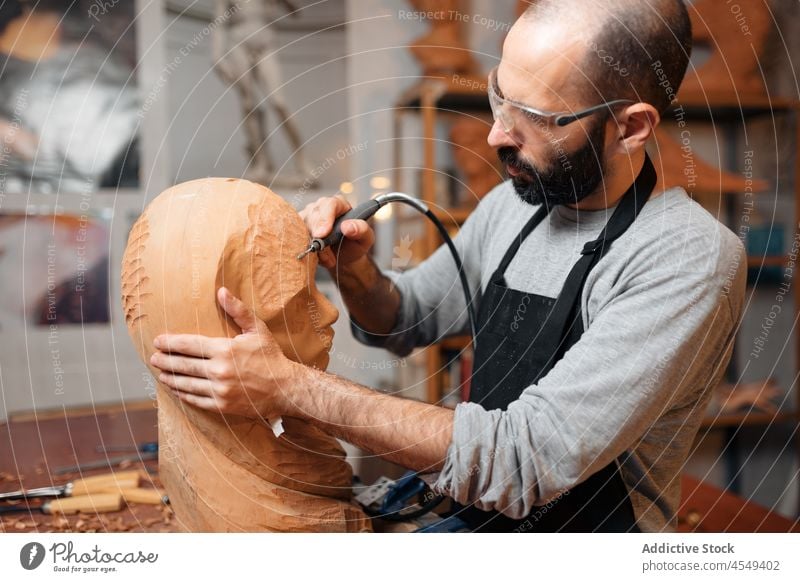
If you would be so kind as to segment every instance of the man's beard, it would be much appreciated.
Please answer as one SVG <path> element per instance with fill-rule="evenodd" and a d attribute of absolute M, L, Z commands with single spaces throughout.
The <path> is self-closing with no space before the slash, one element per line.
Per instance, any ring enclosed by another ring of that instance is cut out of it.
<path fill-rule="evenodd" d="M 498 155 L 502 163 L 523 173 L 511 178 L 516 192 L 523 201 L 533 205 L 545 204 L 548 208 L 554 205 L 574 204 L 594 193 L 603 180 L 605 169 L 603 156 L 606 124 L 604 119 L 589 131 L 586 143 L 580 148 L 571 154 L 561 151 L 557 152 L 557 157 L 542 171 L 521 158 L 519 150 L 514 147 L 503 147 L 498 150 Z"/>

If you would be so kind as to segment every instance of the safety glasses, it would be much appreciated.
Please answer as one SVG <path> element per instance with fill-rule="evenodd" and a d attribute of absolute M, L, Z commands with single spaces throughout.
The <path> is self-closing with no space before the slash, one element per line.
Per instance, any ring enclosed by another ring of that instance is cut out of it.
<path fill-rule="evenodd" d="M 494 67 L 489 74 L 488 92 L 491 109 L 495 120 L 499 120 L 506 133 L 510 133 L 514 127 L 528 123 L 532 123 L 540 127 L 545 127 L 553 125 L 560 127 L 566 126 L 578 120 L 589 116 L 601 110 L 624 104 L 628 104 L 636 102 L 628 99 L 620 99 L 607 102 L 576 112 L 546 112 L 500 96 L 500 92 L 497 82 L 497 67 Z"/>

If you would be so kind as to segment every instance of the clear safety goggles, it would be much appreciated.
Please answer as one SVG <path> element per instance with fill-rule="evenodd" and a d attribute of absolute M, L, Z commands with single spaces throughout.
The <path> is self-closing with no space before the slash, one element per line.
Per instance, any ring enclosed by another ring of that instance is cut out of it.
<path fill-rule="evenodd" d="M 575 112 L 546 112 L 500 96 L 500 91 L 497 84 L 497 66 L 489 72 L 488 93 L 492 113 L 495 120 L 499 120 L 506 133 L 510 133 L 516 126 L 535 125 L 541 128 L 545 128 L 554 125 L 558 127 L 564 127 L 578 120 L 589 116 L 599 111 L 620 105 L 634 103 L 635 101 L 624 99 L 613 100 Z"/>

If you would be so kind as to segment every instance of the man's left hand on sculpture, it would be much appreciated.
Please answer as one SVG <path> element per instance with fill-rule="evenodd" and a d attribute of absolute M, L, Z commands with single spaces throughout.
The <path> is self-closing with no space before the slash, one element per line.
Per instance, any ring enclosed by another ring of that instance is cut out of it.
<path fill-rule="evenodd" d="M 160 334 L 154 341 L 155 352 L 149 362 L 161 371 L 157 379 L 172 389 L 173 393 L 184 402 L 207 410 L 258 418 L 274 418 L 286 413 L 288 398 L 283 387 L 292 385 L 291 381 L 298 373 L 300 365 L 286 358 L 267 327 L 244 303 L 224 287 L 219 289 L 217 296 L 220 305 L 243 331 L 234 338 L 217 338 L 188 334 Z"/>

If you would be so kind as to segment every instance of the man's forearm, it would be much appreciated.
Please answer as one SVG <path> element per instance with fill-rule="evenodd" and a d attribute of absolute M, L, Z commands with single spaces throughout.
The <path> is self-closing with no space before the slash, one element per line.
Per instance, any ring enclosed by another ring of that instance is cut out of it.
<path fill-rule="evenodd" d="M 287 397 L 286 415 L 302 418 L 318 426 L 326 432 L 353 444 L 369 452 L 408 468 L 423 472 L 441 470 L 452 437 L 454 413 L 449 409 L 378 393 L 339 377 L 309 367 L 299 366 L 297 382 Z"/>
<path fill-rule="evenodd" d="M 362 328 L 371 333 L 384 335 L 391 332 L 396 323 L 401 302 L 400 294 L 389 279 L 384 276 L 375 264 L 369 257 L 365 257 L 345 267 L 335 267 L 330 272 L 337 283 L 351 316 Z"/>

